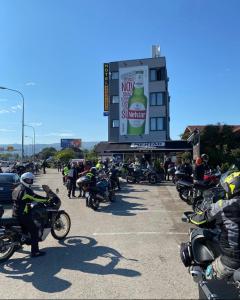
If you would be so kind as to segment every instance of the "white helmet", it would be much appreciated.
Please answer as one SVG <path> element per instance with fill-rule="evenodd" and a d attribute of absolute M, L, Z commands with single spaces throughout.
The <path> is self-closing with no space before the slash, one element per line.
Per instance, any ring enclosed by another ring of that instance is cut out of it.
<path fill-rule="evenodd" d="M 33 183 L 35 177 L 34 176 L 31 172 L 27 172 L 27 173 L 22 174 L 20 178 L 20 182 L 25 186 L 29 188 Z"/>

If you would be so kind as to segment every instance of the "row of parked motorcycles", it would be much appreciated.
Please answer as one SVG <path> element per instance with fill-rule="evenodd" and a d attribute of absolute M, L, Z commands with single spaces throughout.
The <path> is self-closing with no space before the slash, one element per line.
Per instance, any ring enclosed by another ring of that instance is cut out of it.
<path fill-rule="evenodd" d="M 122 177 L 126 179 L 128 183 L 134 183 L 147 182 L 151 184 L 155 184 L 163 179 L 161 175 L 154 168 L 149 165 L 148 167 L 142 166 L 134 166 L 131 164 L 124 163 L 121 167 L 121 171 Z"/>
<path fill-rule="evenodd" d="M 199 292 L 199 299 L 240 299 L 240 269 L 235 271 L 232 277 L 227 280 L 214 280 L 208 281 L 205 275 L 207 267 L 220 255 L 219 239 L 220 231 L 219 226 L 215 223 L 205 223 L 189 229 L 189 241 L 181 244 L 180 249 L 180 257 L 185 267 L 187 267 L 195 282 L 198 282 Z M 184 212 L 182 218 L 182 222 L 194 224 L 192 222 L 192 216 L 196 214 L 202 214 L 208 209 L 211 204 L 216 202 L 227 197 L 222 185 L 226 177 L 236 170 L 235 166 L 233 166 L 226 172 L 221 174 L 220 170 L 216 170 L 205 175 L 203 182 L 199 183 L 194 181 L 182 172 L 176 172 L 176 187 L 181 199 L 191 206 L 192 210 Z"/>

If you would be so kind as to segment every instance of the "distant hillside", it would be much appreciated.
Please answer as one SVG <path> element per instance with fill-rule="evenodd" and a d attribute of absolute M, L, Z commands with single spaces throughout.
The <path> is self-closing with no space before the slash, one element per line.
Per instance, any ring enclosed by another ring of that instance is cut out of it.
<path fill-rule="evenodd" d="M 53 147 L 57 150 L 61 150 L 60 143 L 54 143 L 50 144 L 37 144 L 35 145 L 35 149 L 36 153 L 38 153 L 43 149 L 47 147 Z M 80 148 L 90 150 L 99 142 L 95 141 L 97 142 L 82 142 L 82 147 Z M 21 152 L 21 144 L 11 144 L 17 151 L 15 152 Z M 26 144 L 25 143 L 24 148 L 25 153 L 29 152 L 29 150 L 30 144 Z M 9 144 L 1 144 L 0 147 L 4 147 L 6 149 Z"/>

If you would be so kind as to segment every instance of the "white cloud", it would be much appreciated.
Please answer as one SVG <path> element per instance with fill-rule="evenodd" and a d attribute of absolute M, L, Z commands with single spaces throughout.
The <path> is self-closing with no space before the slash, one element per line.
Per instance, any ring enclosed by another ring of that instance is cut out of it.
<path fill-rule="evenodd" d="M 16 130 L 11 130 L 3 128 L 0 128 L 0 132 L 16 132 Z"/>
<path fill-rule="evenodd" d="M 10 111 L 5 109 L 1 109 L 0 112 L 0 114 L 3 114 L 10 113 Z"/>
<path fill-rule="evenodd" d="M 39 127 L 43 125 L 42 122 L 31 122 L 33 123 L 29 123 L 29 125 L 35 127 Z"/>
<path fill-rule="evenodd" d="M 48 134 L 44 135 L 47 136 L 51 137 L 49 136 L 58 137 L 71 137 L 75 136 L 75 134 L 70 132 L 61 132 L 55 133 L 57 132 L 53 132 Z"/>
<path fill-rule="evenodd" d="M 18 105 L 12 106 L 11 107 L 12 112 L 16 112 L 18 110 L 22 110 L 22 106 L 20 104 L 16 104 Z"/>
<path fill-rule="evenodd" d="M 31 81 L 29 82 L 28 82 L 24 85 L 29 86 L 35 86 L 36 84 L 36 83 Z"/>

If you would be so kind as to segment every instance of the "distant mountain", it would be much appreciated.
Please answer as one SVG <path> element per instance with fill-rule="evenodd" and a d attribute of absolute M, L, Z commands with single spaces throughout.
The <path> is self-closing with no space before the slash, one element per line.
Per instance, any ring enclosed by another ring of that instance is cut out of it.
<path fill-rule="evenodd" d="M 53 143 L 51 144 L 36 144 L 35 146 L 35 150 L 36 154 L 42 151 L 42 149 L 46 148 L 47 147 L 52 147 L 56 149 L 57 150 L 61 150 L 61 148 L 60 143 Z M 82 142 L 82 146 L 81 149 L 85 149 L 89 150 L 93 149 L 94 146 L 98 143 L 100 142 L 96 141 L 94 142 Z M 21 151 L 21 144 L 11 144 L 16 150 L 16 152 L 20 153 Z M 25 144 L 24 147 L 24 152 L 26 153 L 30 152 L 30 148 L 32 146 L 29 144 Z M 0 147 L 4 147 L 5 150 L 9 145 L 10 144 L 8 144 L 1 144 Z"/>

